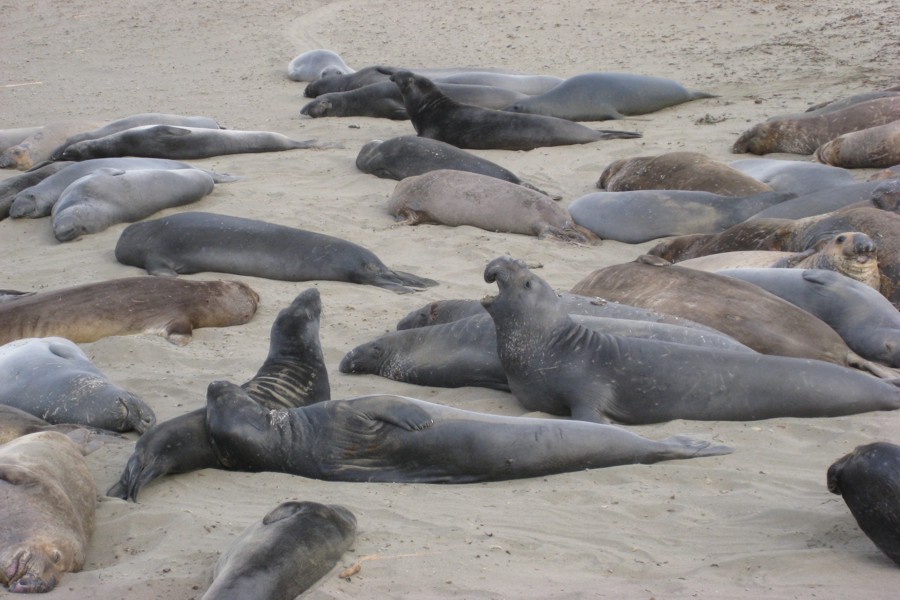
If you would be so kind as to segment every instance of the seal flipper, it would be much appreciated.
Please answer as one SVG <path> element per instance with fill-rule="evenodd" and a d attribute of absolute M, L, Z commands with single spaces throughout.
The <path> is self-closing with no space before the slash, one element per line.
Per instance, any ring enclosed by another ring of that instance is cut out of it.
<path fill-rule="evenodd" d="M 189 318 L 185 317 L 181 317 L 172 320 L 164 325 L 160 334 L 170 342 L 178 346 L 183 346 L 189 343 L 192 339 L 192 325 Z"/>
<path fill-rule="evenodd" d="M 353 403 L 353 408 L 371 419 L 382 421 L 401 428 L 407 431 L 414 431 L 426 429 L 434 425 L 434 421 L 430 413 L 417 404 L 409 400 L 398 397 L 384 396 L 372 396 L 374 397 L 356 399 Z"/>
<path fill-rule="evenodd" d="M 602 135 L 599 139 L 628 139 L 641 138 L 642 134 L 638 132 L 598 129 L 596 131 Z"/>
<path fill-rule="evenodd" d="M 413 274 L 405 272 L 387 269 L 382 272 L 375 274 L 371 281 L 363 282 L 379 287 L 403 294 L 410 293 L 429 287 L 437 286 L 438 282 L 433 280 L 417 276 Z"/>

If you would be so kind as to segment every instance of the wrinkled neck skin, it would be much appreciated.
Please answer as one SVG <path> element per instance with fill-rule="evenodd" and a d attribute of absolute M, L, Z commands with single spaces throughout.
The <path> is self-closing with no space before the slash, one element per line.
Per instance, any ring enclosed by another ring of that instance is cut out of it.
<path fill-rule="evenodd" d="M 487 308 L 495 322 L 497 333 L 498 351 L 504 366 L 516 364 L 527 365 L 532 357 L 543 352 L 544 348 L 559 338 L 569 335 L 569 329 L 578 329 L 566 311 L 559 299 L 543 310 L 536 307 L 532 310 L 515 309 L 502 294 Z"/>
<path fill-rule="evenodd" d="M 433 114 L 439 114 L 443 112 L 445 107 L 450 107 L 455 105 L 456 103 L 440 93 L 434 92 L 425 95 L 409 99 L 404 95 L 404 105 L 417 132 L 421 134 L 422 130 L 426 129 L 430 123 L 429 116 Z"/>

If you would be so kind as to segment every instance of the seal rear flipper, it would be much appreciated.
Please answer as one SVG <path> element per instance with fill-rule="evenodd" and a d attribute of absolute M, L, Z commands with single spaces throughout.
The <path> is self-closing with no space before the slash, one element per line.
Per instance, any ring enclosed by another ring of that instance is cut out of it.
<path fill-rule="evenodd" d="M 900 370 L 883 365 L 866 359 L 852 351 L 849 351 L 846 358 L 847 366 L 868 372 L 879 378 L 887 380 L 892 380 L 900 378 Z"/>
<path fill-rule="evenodd" d="M 628 139 L 641 138 L 642 134 L 638 132 L 599 129 L 594 131 L 596 131 L 602 134 L 599 139 Z"/>
<path fill-rule="evenodd" d="M 399 293 L 403 294 L 410 293 L 429 287 L 437 286 L 439 282 L 429 279 L 420 277 L 410 273 L 400 271 L 386 270 L 385 272 L 375 275 L 370 283 L 373 285 Z"/>
<path fill-rule="evenodd" d="M 725 455 L 733 453 L 734 449 L 725 445 L 714 445 L 707 441 L 694 439 L 687 436 L 674 436 L 660 441 L 670 446 L 671 450 L 669 454 L 669 458 L 690 458 Z"/>

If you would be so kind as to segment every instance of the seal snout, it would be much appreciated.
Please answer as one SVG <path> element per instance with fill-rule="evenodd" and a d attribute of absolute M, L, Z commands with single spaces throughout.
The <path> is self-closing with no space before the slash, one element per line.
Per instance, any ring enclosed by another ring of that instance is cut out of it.
<path fill-rule="evenodd" d="M 507 256 L 501 256 L 491 261 L 486 267 L 484 274 L 484 278 L 487 283 L 492 283 L 496 282 L 503 283 L 507 283 L 516 269 L 523 269 L 527 270 L 527 267 L 523 261 Z"/>

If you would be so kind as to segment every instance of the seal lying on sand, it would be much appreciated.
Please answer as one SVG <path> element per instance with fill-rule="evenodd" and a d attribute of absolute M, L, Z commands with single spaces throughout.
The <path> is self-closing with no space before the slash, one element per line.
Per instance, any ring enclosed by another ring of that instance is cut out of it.
<path fill-rule="evenodd" d="M 242 385 L 252 399 L 269 409 L 298 407 L 329 399 L 330 387 L 319 338 L 321 302 L 318 290 L 311 288 L 300 293 L 288 307 L 279 312 L 271 328 L 270 345 L 267 357 L 255 376 Z M 118 482 L 108 490 L 107 495 L 135 501 L 142 487 L 157 478 L 169 473 L 181 473 L 204 468 L 222 468 L 211 448 L 206 427 L 206 408 L 204 407 L 154 426 L 139 439 Z"/>
<path fill-rule="evenodd" d="M 898 120 L 882 125 L 844 134 L 829 141 L 818 147 L 815 152 L 816 160 L 831 165 L 848 168 L 886 168 L 900 163 L 900 117 Z"/>
<path fill-rule="evenodd" d="M 900 567 L 900 529 L 898 515 L 900 490 L 900 446 L 886 442 L 878 442 L 860 446 L 831 465 L 827 472 L 827 486 L 829 491 L 842 496 L 861 529 L 887 557 Z"/>
<path fill-rule="evenodd" d="M 0 182 L 0 221 L 10 216 L 11 207 L 17 195 L 21 192 L 40 183 L 45 179 L 65 168 L 76 163 L 66 161 L 62 161 L 48 164 L 38 169 L 7 178 Z"/>
<path fill-rule="evenodd" d="M 639 133 L 622 131 L 590 129 L 574 122 L 546 116 L 511 113 L 461 104 L 446 97 L 431 80 L 408 71 L 396 71 L 390 78 L 400 89 L 404 99 L 404 104 L 418 135 L 443 141 L 461 148 L 482 149 L 530 150 L 537 147 L 588 143 L 605 139 L 642 137 Z"/>
<path fill-rule="evenodd" d="M 821 190 L 834 188 L 855 183 L 856 181 L 851 172 L 846 169 L 798 160 L 783 160 L 759 158 L 751 158 L 732 161 L 726 164 L 768 185 L 777 192 L 791 193 L 801 196 Z"/>
<path fill-rule="evenodd" d="M 70 121 L 53 122 L 41 127 L 17 145 L 8 148 L 0 154 L 0 168 L 15 168 L 21 170 L 27 170 L 44 163 L 51 155 L 53 151 L 71 135 L 98 127 L 102 122 L 94 120 L 76 120 Z"/>
<path fill-rule="evenodd" d="M 253 598 L 272 600 L 292 600 L 305 591 L 330 571 L 355 540 L 356 518 L 350 511 L 340 505 L 326 505 L 314 502 L 287 501 L 281 504 L 268 513 L 261 521 L 250 525 L 235 539 L 231 542 L 215 564 L 212 584 L 200 600 L 239 600 Z"/>
<path fill-rule="evenodd" d="M 732 448 L 680 436 L 654 441 L 615 426 L 561 420 L 500 416 L 466 411 L 402 396 L 379 395 L 323 402 L 300 408 L 269 411 L 255 403 L 240 387 L 225 381 L 215 381 L 208 388 L 207 422 L 214 449 L 222 464 L 237 470 L 283 472 L 310 478 L 334 481 L 424 483 L 465 483 L 506 480 L 628 464 L 648 464 L 666 460 L 729 454 Z"/>
<path fill-rule="evenodd" d="M 326 49 L 316 49 L 301 53 L 290 62 L 287 69 L 288 78 L 294 81 L 315 81 L 324 77 L 353 73 L 356 71 L 345 64 L 341 56 L 334 52 Z"/>
<path fill-rule="evenodd" d="M 356 244 L 327 235 L 251 219 L 200 212 L 186 212 L 130 225 L 123 231 L 115 248 L 116 259 L 122 264 L 144 268 L 152 275 L 168 275 L 213 271 L 288 281 L 329 280 L 372 285 L 400 293 L 408 293 L 421 288 L 437 285 L 435 281 L 387 268 L 374 253 Z"/>
<path fill-rule="evenodd" d="M 643 424 L 683 419 L 746 421 L 784 416 L 821 417 L 900 408 L 900 387 L 827 362 L 705 348 L 603 334 L 573 323 L 551 287 L 528 270 L 524 263 L 505 256 L 492 260 L 485 269 L 485 281 L 498 284 L 500 295 L 482 300 L 496 327 L 498 352 L 513 394 L 527 408 L 557 414 L 571 414 L 573 419 L 601 423 L 611 421 L 630 424 Z"/>
<path fill-rule="evenodd" d="M 96 493 L 94 479 L 78 446 L 65 435 L 55 432 L 38 432 L 21 437 L 0 447 L 0 534 L 0 582 L 11 592 L 38 593 L 51 591 L 65 572 L 78 572 L 84 565 L 87 548 L 95 523 Z"/>

